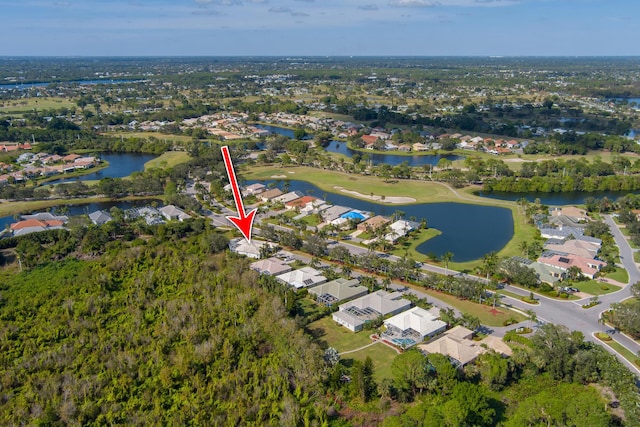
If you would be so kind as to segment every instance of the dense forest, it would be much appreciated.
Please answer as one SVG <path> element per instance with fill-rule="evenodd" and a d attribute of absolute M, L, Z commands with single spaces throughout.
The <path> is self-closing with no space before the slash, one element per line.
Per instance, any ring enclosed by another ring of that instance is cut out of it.
<path fill-rule="evenodd" d="M 506 334 L 515 354 L 508 360 L 490 352 L 459 371 L 445 357 L 435 354 L 427 356 L 411 349 L 393 359 L 390 377 L 376 380 L 372 361 L 342 360 L 334 349 L 324 348 L 306 333 L 296 305 L 306 298 L 305 292 L 294 294 L 276 281 L 249 270 L 247 259 L 226 252 L 227 237 L 199 220 L 148 227 L 139 221 L 128 223 L 117 214 L 116 220 L 101 227 L 80 227 L 4 240 L 0 310 L 2 333 L 0 337 L 0 422 L 5 425 L 278 425 L 356 426 L 477 425 L 638 425 L 639 396 L 633 375 L 600 346 L 584 341 L 582 335 L 553 325 L 545 325 L 532 337 Z M 19 273 L 15 257 L 19 255 L 24 271 Z"/>

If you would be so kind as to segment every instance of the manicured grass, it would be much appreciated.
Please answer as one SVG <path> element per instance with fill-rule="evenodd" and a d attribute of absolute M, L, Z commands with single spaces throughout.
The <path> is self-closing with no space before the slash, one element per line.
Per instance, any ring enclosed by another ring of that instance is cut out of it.
<path fill-rule="evenodd" d="M 633 255 L 634 258 L 634 262 L 639 263 L 640 263 L 640 252 L 634 252 Z"/>
<path fill-rule="evenodd" d="M 615 271 L 610 273 L 606 273 L 605 277 L 616 281 L 624 284 L 628 282 L 629 278 L 628 274 L 626 270 L 622 268 L 616 267 Z"/>
<path fill-rule="evenodd" d="M 372 343 L 372 341 L 368 336 L 374 332 L 366 330 L 355 333 L 344 327 L 338 325 L 329 315 L 307 325 L 306 329 L 322 347 L 334 347 L 339 353 L 356 349 Z M 377 347 L 378 345 L 372 347 Z"/>
<path fill-rule="evenodd" d="M 378 382 L 385 378 L 392 379 L 391 365 L 398 353 L 394 350 L 381 342 L 370 347 L 368 347 L 359 351 L 341 356 L 341 359 L 346 362 L 350 359 L 364 361 L 368 355 L 372 360 L 374 367 L 374 378 Z"/>
<path fill-rule="evenodd" d="M 490 326 L 503 326 L 505 321 L 512 318 L 519 322 L 527 319 L 526 317 L 505 307 L 496 307 L 497 313 L 492 312 L 492 307 L 466 300 L 461 300 L 453 296 L 428 289 L 418 288 L 422 291 L 454 307 L 460 311 L 478 317 L 483 325 Z"/>
<path fill-rule="evenodd" d="M 419 181 L 406 180 L 391 182 L 386 182 L 380 177 L 350 174 L 307 167 L 292 167 L 282 168 L 274 166 L 258 166 L 252 165 L 250 171 L 243 167 L 242 174 L 244 178 L 262 180 L 273 179 L 274 176 L 287 176 L 288 178 L 310 182 L 327 192 L 341 194 L 339 187 L 366 195 L 372 195 L 390 197 L 395 196 L 410 197 L 415 199 L 416 203 L 453 202 L 464 202 L 458 197 L 446 186 L 441 184 Z M 472 196 L 477 204 L 492 204 L 476 196 Z"/>
<path fill-rule="evenodd" d="M 368 336 L 375 331 L 367 330 L 356 333 L 354 333 L 343 327 L 338 325 L 332 320 L 331 316 L 327 316 L 307 325 L 307 330 L 316 340 L 323 347 L 333 347 L 340 352 L 350 351 L 374 343 Z M 392 378 L 391 371 L 391 364 L 398 352 L 381 343 L 376 344 L 353 353 L 342 355 L 341 359 L 349 364 L 348 360 L 357 360 L 364 361 L 367 356 L 371 357 L 375 368 L 374 377 L 378 381 L 384 378 Z"/>
<path fill-rule="evenodd" d="M 309 298 L 302 298 L 299 302 L 298 314 L 303 317 L 306 317 L 314 315 L 318 315 L 326 311 L 327 309 Z"/>
<path fill-rule="evenodd" d="M 180 135 L 169 135 L 158 132 L 108 132 L 102 134 L 104 135 L 114 137 L 133 138 L 137 138 L 148 139 L 152 137 L 156 138 L 161 141 L 165 140 L 170 141 L 189 142 L 193 140 L 192 136 Z"/>
<path fill-rule="evenodd" d="M 30 112 L 36 110 L 69 108 L 74 110 L 77 105 L 70 100 L 63 98 L 52 97 L 50 98 L 29 98 L 17 100 L 4 100 L 0 101 L 0 114 L 10 114 L 15 112 L 19 113 L 26 112 Z"/>
<path fill-rule="evenodd" d="M 640 358 L 635 354 L 631 351 L 614 340 L 608 341 L 600 341 L 609 346 L 615 350 L 619 353 L 626 359 L 637 367 L 640 367 Z"/>
<path fill-rule="evenodd" d="M 519 247 L 522 241 L 532 242 L 536 235 L 536 228 L 525 223 L 523 215 L 519 212 L 518 207 L 514 202 L 482 198 L 474 195 L 472 191 L 479 191 L 479 187 L 473 186 L 462 189 L 453 189 L 446 184 L 442 183 L 413 180 L 401 180 L 393 183 L 385 181 L 380 177 L 356 175 L 307 167 L 294 167 L 282 168 L 275 166 L 258 166 L 252 165 L 251 169 L 243 168 L 241 174 L 246 179 L 264 180 L 273 179 L 274 176 L 311 182 L 325 192 L 342 194 L 337 187 L 356 192 L 365 195 L 409 197 L 415 199 L 417 203 L 453 202 L 495 206 L 511 209 L 514 223 L 514 236 L 497 255 L 502 258 L 521 254 Z M 458 271 L 471 272 L 480 265 L 480 260 L 459 263 L 451 262 L 450 267 Z"/>
<path fill-rule="evenodd" d="M 178 164 L 184 163 L 190 160 L 190 157 L 188 153 L 181 151 L 167 151 L 158 157 L 149 161 L 145 163 L 144 168 L 146 170 L 153 168 L 170 168 Z"/>
<path fill-rule="evenodd" d="M 406 251 L 408 256 L 417 261 L 422 261 L 425 256 L 417 251 L 416 249 L 419 245 L 428 240 L 443 233 L 441 232 L 442 231 L 432 228 L 418 230 L 418 232 L 409 237 L 409 239 L 403 244 L 399 244 L 395 245 L 391 253 L 400 257 L 404 256 Z"/>
<path fill-rule="evenodd" d="M 610 293 L 615 292 L 621 289 L 620 287 L 611 284 L 600 282 L 596 280 L 588 280 L 590 281 L 579 282 L 575 282 L 568 286 L 576 287 L 581 291 L 593 295 L 601 295 Z M 603 286 L 609 289 L 602 289 Z"/>

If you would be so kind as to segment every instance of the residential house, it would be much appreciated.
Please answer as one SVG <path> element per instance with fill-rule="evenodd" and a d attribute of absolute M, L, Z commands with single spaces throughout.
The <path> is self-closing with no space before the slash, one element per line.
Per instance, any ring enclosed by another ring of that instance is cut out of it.
<path fill-rule="evenodd" d="M 338 205 L 334 205 L 322 211 L 322 217 L 325 222 L 330 222 L 338 218 L 342 215 L 352 210 L 352 208 L 347 207 Z"/>
<path fill-rule="evenodd" d="M 388 241 L 394 243 L 399 239 L 404 236 L 405 236 L 413 230 L 418 228 L 419 224 L 411 221 L 403 220 L 398 220 L 393 223 L 389 226 L 390 232 L 384 237 Z"/>
<path fill-rule="evenodd" d="M 588 258 L 595 258 L 599 252 L 600 246 L 596 243 L 573 239 L 570 240 L 562 241 L 562 243 L 550 243 L 547 241 L 544 245 L 544 249 L 548 251 L 552 251 L 556 253 L 565 254 L 573 254 Z"/>
<path fill-rule="evenodd" d="M 377 215 L 373 217 L 366 220 L 362 222 L 357 225 L 357 230 L 364 232 L 374 231 L 379 228 L 382 227 L 391 222 L 389 219 L 380 215 Z"/>
<path fill-rule="evenodd" d="M 456 367 L 460 368 L 474 361 L 481 354 L 487 351 L 479 342 L 472 341 L 473 332 L 462 326 L 456 326 L 435 340 L 428 343 L 418 345 L 418 349 L 427 354 L 437 353 L 447 356 Z"/>
<path fill-rule="evenodd" d="M 285 203 L 285 207 L 287 210 L 300 209 L 301 209 L 307 206 L 307 204 L 313 203 L 314 201 L 319 200 L 315 197 L 307 195 L 291 201 Z"/>
<path fill-rule="evenodd" d="M 372 150 L 374 144 L 378 141 L 378 137 L 370 135 L 363 135 L 361 138 L 367 148 L 371 147 Z"/>
<path fill-rule="evenodd" d="M 275 276 L 288 272 L 292 270 L 291 266 L 284 262 L 284 261 L 274 257 L 264 259 L 255 262 L 250 265 L 251 269 L 261 274 Z"/>
<path fill-rule="evenodd" d="M 543 256 L 538 258 L 537 262 L 554 267 L 556 267 L 566 272 L 570 267 L 575 266 L 579 268 L 584 276 L 593 279 L 594 277 L 606 263 L 602 261 L 571 254 L 561 255 L 554 254 L 548 257 Z"/>
<path fill-rule="evenodd" d="M 267 190 L 257 196 L 263 202 L 267 202 L 272 200 L 282 195 L 283 193 L 280 189 L 276 188 L 268 190 Z"/>
<path fill-rule="evenodd" d="M 276 276 L 277 279 L 297 289 L 305 288 L 315 286 L 326 282 L 327 279 L 321 273 L 321 272 L 311 267 L 304 267 L 300 269 L 287 272 Z"/>
<path fill-rule="evenodd" d="M 13 236 L 19 236 L 28 234 L 36 232 L 40 232 L 55 229 L 60 229 L 64 228 L 64 222 L 60 220 L 49 220 L 27 219 L 10 225 L 10 229 L 12 232 Z"/>
<path fill-rule="evenodd" d="M 387 330 L 380 337 L 403 348 L 409 347 L 421 342 L 427 337 L 431 337 L 445 331 L 447 327 L 446 323 L 439 319 L 439 313 L 436 314 L 419 307 L 416 307 L 400 313 L 384 321 Z"/>
<path fill-rule="evenodd" d="M 250 242 L 244 238 L 236 238 L 230 240 L 229 244 L 229 248 L 232 252 L 249 257 L 249 258 L 260 259 L 263 252 L 262 248 L 266 245 L 266 246 L 270 247 L 273 245 L 271 243 L 254 239 L 253 238 Z"/>
<path fill-rule="evenodd" d="M 572 206 L 564 207 L 561 208 L 557 207 L 550 209 L 550 215 L 556 217 L 562 215 L 570 218 L 574 221 L 577 222 L 585 221 L 589 221 L 590 219 L 587 214 L 586 210 L 582 209 Z"/>
<path fill-rule="evenodd" d="M 276 202 L 285 204 L 289 202 L 300 198 L 304 196 L 304 193 L 303 193 L 299 191 L 291 191 L 291 192 L 284 194 L 274 198 L 273 201 Z"/>
<path fill-rule="evenodd" d="M 534 269 L 539 281 L 546 283 L 553 286 L 557 282 L 564 280 L 566 276 L 566 271 L 557 267 L 552 266 L 544 264 L 537 262 L 527 263 L 526 267 Z"/>
<path fill-rule="evenodd" d="M 143 207 L 127 209 L 125 212 L 125 218 L 129 219 L 142 218 L 144 219 L 147 225 L 154 225 L 163 224 L 164 222 L 162 213 L 158 209 L 148 206 Z"/>
<path fill-rule="evenodd" d="M 112 219 L 111 215 L 107 212 L 103 210 L 99 210 L 94 212 L 93 212 L 88 215 L 93 224 L 98 225 L 102 225 L 112 220 Z"/>
<path fill-rule="evenodd" d="M 428 145 L 418 142 L 412 145 L 412 150 L 416 152 L 424 151 L 428 151 L 429 148 Z"/>
<path fill-rule="evenodd" d="M 174 220 L 183 221 L 192 218 L 191 216 L 181 209 L 173 205 L 166 205 L 159 209 L 163 216 L 168 220 Z"/>
<path fill-rule="evenodd" d="M 266 186 L 263 184 L 259 183 L 255 183 L 248 186 L 244 188 L 243 195 L 246 196 L 257 195 L 264 192 L 266 190 Z"/>
<path fill-rule="evenodd" d="M 60 221 L 64 223 L 68 222 L 69 218 L 65 215 L 54 215 L 48 212 L 40 212 L 40 213 L 21 215 L 21 219 L 25 220 L 29 220 L 34 219 L 32 220 L 49 221 Z"/>
<path fill-rule="evenodd" d="M 335 304 L 342 301 L 360 297 L 365 295 L 368 293 L 368 289 L 360 284 L 359 279 L 351 279 L 339 278 L 335 280 L 309 288 L 309 293 L 315 296 L 317 302 L 331 308 Z"/>
<path fill-rule="evenodd" d="M 582 228 L 577 227 L 561 226 L 557 228 L 547 227 L 543 226 L 539 228 L 541 235 L 541 237 L 549 239 L 551 238 L 558 239 L 565 239 L 570 236 L 577 238 L 585 233 Z"/>
<path fill-rule="evenodd" d="M 380 290 L 340 305 L 338 312 L 333 313 L 332 319 L 350 330 L 356 332 L 362 330 L 367 323 L 383 316 L 396 314 L 401 312 L 410 308 L 411 302 L 402 298 L 402 294 L 398 292 L 389 293 L 383 290 Z"/>

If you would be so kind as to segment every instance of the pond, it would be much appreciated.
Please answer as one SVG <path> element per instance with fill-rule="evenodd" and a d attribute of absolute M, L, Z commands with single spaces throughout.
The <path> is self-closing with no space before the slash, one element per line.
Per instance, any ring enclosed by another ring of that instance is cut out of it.
<path fill-rule="evenodd" d="M 373 165 L 382 164 L 387 164 L 393 166 L 399 165 L 407 161 L 410 167 L 418 167 L 428 165 L 436 166 L 440 159 L 445 158 L 452 161 L 462 159 L 465 157 L 454 155 L 436 155 L 428 154 L 408 156 L 394 154 L 366 153 L 348 148 L 346 142 L 336 141 L 331 141 L 328 145 L 323 147 L 326 151 L 341 154 L 351 158 L 356 152 L 363 156 L 367 156 Z M 267 130 L 271 132 L 291 138 L 294 138 L 294 131 L 290 129 L 269 125 L 256 125 L 256 127 Z"/>
<path fill-rule="evenodd" d="M 533 203 L 536 199 L 540 199 L 541 203 L 548 205 L 577 205 L 584 204 L 585 198 L 592 197 L 598 199 L 606 197 L 611 200 L 615 200 L 618 198 L 634 192 L 626 191 L 608 191 L 586 192 L 557 192 L 553 193 L 533 192 L 514 193 L 512 192 L 480 192 L 474 193 L 481 197 L 493 199 L 511 201 L 517 201 L 524 198 Z"/>
<path fill-rule="evenodd" d="M 123 210 L 129 209 L 133 207 L 140 207 L 148 205 L 155 201 L 158 202 L 158 207 L 163 205 L 155 199 L 124 201 L 111 201 L 88 203 L 81 203 L 81 199 L 78 199 L 79 204 L 68 205 L 68 211 L 65 215 L 70 216 L 74 216 L 86 214 L 99 210 L 104 210 L 108 211 L 113 207 L 117 207 Z M 3 230 L 13 223 L 17 221 L 13 216 L 6 216 L 4 217 L 0 217 L 0 230 Z M 60 214 L 60 207 L 53 207 L 47 211 L 53 214 Z M 33 212 L 33 213 L 46 211 L 45 209 L 41 209 Z"/>
<path fill-rule="evenodd" d="M 365 152 L 349 149 L 346 142 L 336 141 L 331 141 L 324 149 L 329 152 L 341 154 L 345 155 L 350 158 L 357 153 L 364 157 L 367 156 L 373 165 L 382 164 L 386 164 L 394 166 L 407 162 L 410 167 L 419 167 L 427 165 L 431 165 L 436 166 L 441 159 L 445 158 L 452 161 L 464 159 L 464 157 L 455 155 L 427 154 L 406 156 L 408 155 L 386 154 L 370 152 Z"/>
<path fill-rule="evenodd" d="M 514 229 L 513 219 L 511 211 L 505 208 L 458 203 L 439 203 L 400 205 L 378 204 L 344 195 L 324 192 L 314 185 L 303 181 L 287 180 L 289 191 L 297 190 L 310 195 L 324 199 L 333 204 L 346 206 L 386 216 L 391 216 L 398 211 L 404 212 L 404 218 L 409 219 L 414 216 L 418 222 L 423 218 L 427 220 L 428 226 L 440 230 L 442 234 L 423 243 L 416 249 L 424 255 L 432 253 L 439 257 L 448 252 L 454 253 L 453 260 L 457 262 L 464 262 L 478 259 L 489 252 L 501 250 L 513 237 Z M 272 182 L 282 189 L 285 181 L 279 180 L 261 182 L 265 184 Z"/>
<path fill-rule="evenodd" d="M 48 181 L 47 184 L 56 184 L 74 182 L 80 180 L 99 180 L 103 178 L 122 178 L 130 175 L 135 172 L 144 170 L 144 164 L 149 161 L 154 159 L 159 156 L 154 154 L 138 153 L 102 153 L 98 154 L 101 159 L 109 162 L 109 166 L 105 169 L 99 170 L 83 176 L 71 178 L 61 178 L 56 180 Z"/>

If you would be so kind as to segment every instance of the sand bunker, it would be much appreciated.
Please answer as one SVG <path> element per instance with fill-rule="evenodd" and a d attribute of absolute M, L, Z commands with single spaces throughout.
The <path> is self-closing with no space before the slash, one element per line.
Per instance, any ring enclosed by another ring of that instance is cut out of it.
<path fill-rule="evenodd" d="M 361 193 L 355 191 L 347 190 L 342 187 L 334 186 L 334 188 L 339 190 L 340 192 L 352 195 L 357 197 L 371 200 L 379 202 L 394 204 L 407 204 L 416 202 L 416 199 L 409 197 L 385 196 L 386 197 L 375 195 L 365 195 Z"/>

